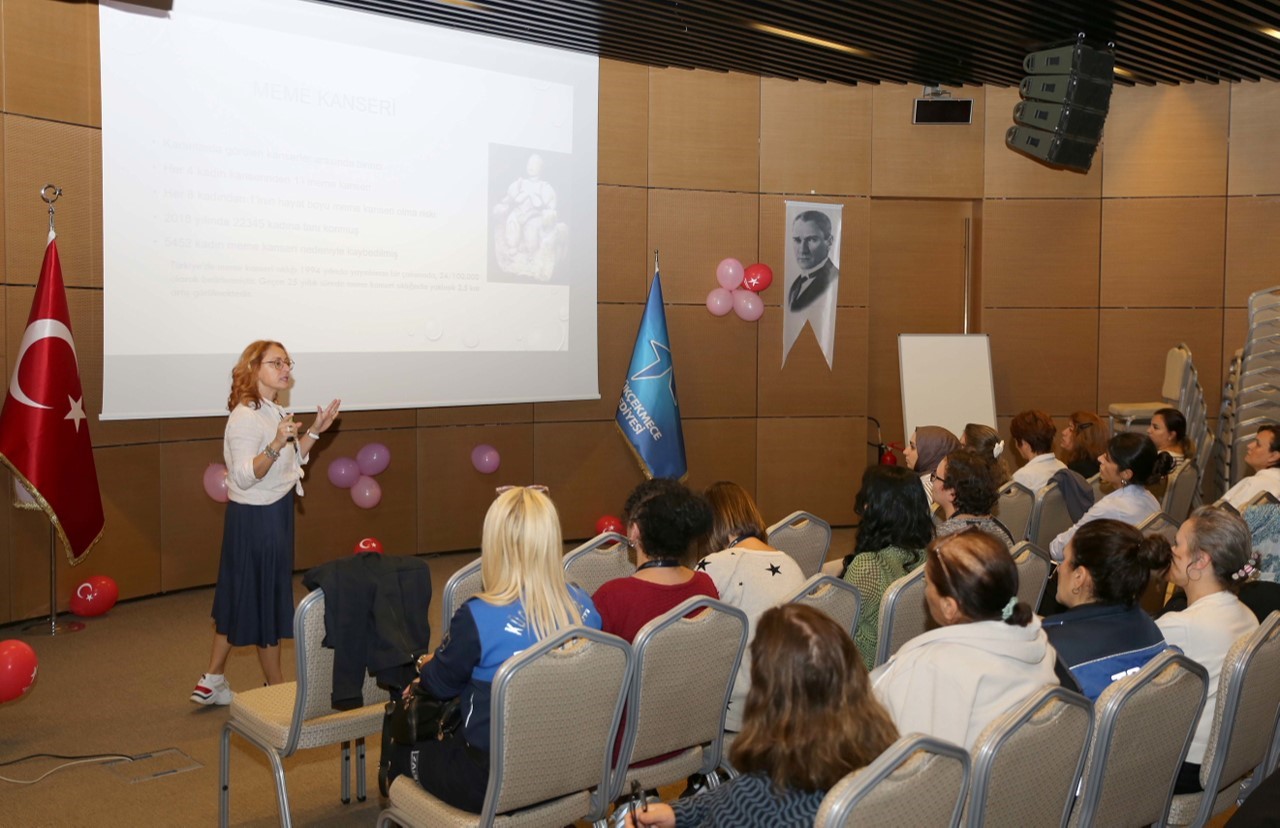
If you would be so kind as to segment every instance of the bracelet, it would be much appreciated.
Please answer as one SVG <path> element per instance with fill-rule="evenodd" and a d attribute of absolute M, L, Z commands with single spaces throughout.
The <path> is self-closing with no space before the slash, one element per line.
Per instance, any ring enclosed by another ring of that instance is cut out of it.
<path fill-rule="evenodd" d="M 267 455 L 266 456 L 273 461 L 280 457 L 280 452 L 276 451 L 269 444 L 263 449 L 263 453 Z"/>
<path fill-rule="evenodd" d="M 307 430 L 306 436 L 316 441 L 320 440 L 320 434 L 316 433 L 311 430 Z"/>

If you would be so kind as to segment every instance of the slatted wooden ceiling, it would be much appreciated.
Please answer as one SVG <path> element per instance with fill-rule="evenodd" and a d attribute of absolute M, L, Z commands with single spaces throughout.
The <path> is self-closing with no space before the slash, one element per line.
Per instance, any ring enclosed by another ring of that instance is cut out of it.
<path fill-rule="evenodd" d="M 748 0 L 320 0 L 326 3 L 651 65 L 738 71 L 765 76 L 851 83 L 892 82 L 957 85 L 972 84 L 1017 85 L 1023 75 L 1020 62 L 1027 52 L 1072 41 L 1082 31 L 1093 44 L 1116 43 L 1118 83 L 1141 84 L 1280 79 L 1280 3 L 1259 0 L 1162 2 L 1151 0 L 1065 2 L 1058 0 L 802 0 L 798 2 L 752 2 Z"/>

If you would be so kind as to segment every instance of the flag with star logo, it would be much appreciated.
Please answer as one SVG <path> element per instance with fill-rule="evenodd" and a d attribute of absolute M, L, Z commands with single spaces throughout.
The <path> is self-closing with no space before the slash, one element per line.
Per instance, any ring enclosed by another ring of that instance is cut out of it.
<path fill-rule="evenodd" d="M 62 541 L 72 565 L 78 564 L 102 535 L 105 520 L 92 449 L 68 306 L 55 239 L 51 230 L 28 322 L 13 362 L 13 373 L 0 417 L 0 459 L 35 502 L 47 515 Z"/>
<path fill-rule="evenodd" d="M 655 274 L 637 335 L 632 356 L 617 408 L 616 423 L 638 460 L 647 477 L 684 478 L 688 472 L 678 402 L 673 362 L 665 317 L 660 277 L 655 267 Z"/>

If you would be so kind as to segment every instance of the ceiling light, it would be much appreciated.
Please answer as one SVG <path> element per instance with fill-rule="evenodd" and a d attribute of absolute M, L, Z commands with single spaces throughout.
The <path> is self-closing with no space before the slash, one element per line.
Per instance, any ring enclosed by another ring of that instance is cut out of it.
<path fill-rule="evenodd" d="M 1117 65 L 1115 66 L 1113 71 L 1114 75 L 1127 78 L 1131 78 L 1135 77 L 1134 73 Z"/>
<path fill-rule="evenodd" d="M 861 57 L 870 57 L 870 53 L 865 50 L 839 43 L 760 23 L 750 23 L 750 28 L 763 33 L 770 34 L 829 49 Z"/>
<path fill-rule="evenodd" d="M 1265 27 L 1260 28 L 1261 33 L 1262 33 L 1273 38 L 1280 39 L 1280 30 L 1275 28 Z"/>

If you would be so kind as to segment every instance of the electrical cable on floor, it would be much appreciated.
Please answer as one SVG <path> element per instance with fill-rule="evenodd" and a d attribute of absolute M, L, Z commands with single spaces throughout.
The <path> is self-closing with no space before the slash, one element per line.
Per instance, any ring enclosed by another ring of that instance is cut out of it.
<path fill-rule="evenodd" d="M 40 758 L 46 758 L 70 760 L 53 768 L 34 779 L 28 780 L 16 779 L 0 776 L 0 781 L 23 785 L 35 784 L 57 772 L 73 766 L 108 761 L 135 761 L 136 757 L 123 754 L 105 754 L 71 755 L 39 753 L 0 763 L 0 768 Z"/>

